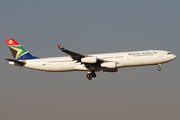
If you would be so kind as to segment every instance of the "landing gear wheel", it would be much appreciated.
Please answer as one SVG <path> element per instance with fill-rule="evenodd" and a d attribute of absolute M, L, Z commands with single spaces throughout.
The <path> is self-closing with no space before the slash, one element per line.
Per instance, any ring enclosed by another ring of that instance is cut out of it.
<path fill-rule="evenodd" d="M 158 71 L 161 71 L 161 65 L 160 62 L 158 66 L 160 67 L 158 67 Z"/>
<path fill-rule="evenodd" d="M 158 71 L 161 71 L 161 68 L 158 68 Z"/>
<path fill-rule="evenodd" d="M 91 80 L 92 78 L 92 76 L 90 76 L 89 75 L 88 80 Z"/>
<path fill-rule="evenodd" d="M 96 76 L 95 72 L 92 76 L 92 77 L 96 77 Z"/>
<path fill-rule="evenodd" d="M 92 75 L 93 74 L 89 73 L 85 76 L 89 79 L 87 80 L 91 80 L 92 79 Z"/>
<path fill-rule="evenodd" d="M 91 74 L 89 72 L 86 77 L 89 78 Z"/>
<path fill-rule="evenodd" d="M 88 72 L 86 76 L 90 81 L 93 77 L 96 77 L 96 75 L 94 71 L 90 71 L 92 72 Z"/>

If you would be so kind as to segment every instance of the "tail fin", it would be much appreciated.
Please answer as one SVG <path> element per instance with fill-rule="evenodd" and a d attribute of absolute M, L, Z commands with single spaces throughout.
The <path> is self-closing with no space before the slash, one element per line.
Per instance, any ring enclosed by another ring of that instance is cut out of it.
<path fill-rule="evenodd" d="M 5 39 L 6 42 L 11 52 L 14 57 L 15 60 L 22 60 L 33 59 L 37 59 L 38 57 L 33 56 L 26 50 L 18 43 L 13 39 Z"/>

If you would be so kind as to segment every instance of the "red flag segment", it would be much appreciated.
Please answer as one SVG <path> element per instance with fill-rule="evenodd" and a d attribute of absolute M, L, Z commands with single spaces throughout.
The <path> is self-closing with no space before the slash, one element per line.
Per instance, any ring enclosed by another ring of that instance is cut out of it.
<path fill-rule="evenodd" d="M 14 40 L 14 39 L 5 39 L 6 42 L 8 46 L 21 45 Z"/>

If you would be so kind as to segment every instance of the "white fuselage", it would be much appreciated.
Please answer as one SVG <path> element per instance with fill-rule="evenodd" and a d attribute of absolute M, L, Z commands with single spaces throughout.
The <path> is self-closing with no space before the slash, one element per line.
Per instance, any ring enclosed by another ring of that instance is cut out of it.
<path fill-rule="evenodd" d="M 176 56 L 167 51 L 157 50 L 149 50 L 145 51 L 141 51 L 125 52 L 114 53 L 98 54 L 93 54 L 88 56 L 94 56 L 98 58 L 103 60 L 116 62 L 116 67 L 114 68 L 129 67 L 134 66 L 138 66 L 153 65 L 165 63 L 170 61 L 176 58 Z M 65 57 L 61 57 L 47 58 L 33 59 L 29 60 L 25 60 L 26 64 L 22 67 L 24 67 L 38 70 L 56 72 L 71 71 L 88 71 L 90 70 L 86 68 L 85 65 L 80 62 L 78 62 L 75 60 L 74 60 L 69 56 Z M 93 71 L 107 70 L 110 68 L 98 67 L 93 69 L 95 70 Z"/>

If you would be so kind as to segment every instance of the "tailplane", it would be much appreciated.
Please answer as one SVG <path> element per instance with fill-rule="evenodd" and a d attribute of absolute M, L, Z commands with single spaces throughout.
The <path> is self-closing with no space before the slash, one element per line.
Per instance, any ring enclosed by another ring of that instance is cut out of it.
<path fill-rule="evenodd" d="M 17 42 L 13 39 L 5 39 L 6 42 L 15 60 L 21 60 L 34 59 L 38 59 L 38 57 L 33 56 L 26 50 Z"/>

